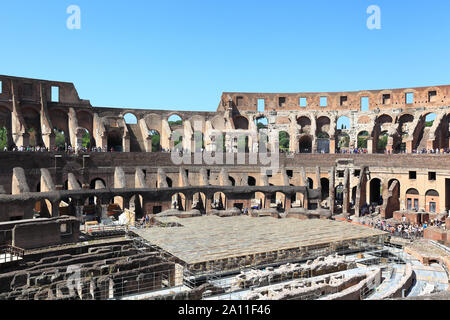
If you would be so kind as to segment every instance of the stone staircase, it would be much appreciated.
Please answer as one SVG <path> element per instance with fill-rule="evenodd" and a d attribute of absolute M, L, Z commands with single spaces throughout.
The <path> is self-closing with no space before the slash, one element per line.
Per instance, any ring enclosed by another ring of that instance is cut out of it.
<path fill-rule="evenodd" d="M 138 124 L 127 124 L 127 128 L 130 134 L 130 152 L 145 152 L 145 145 L 141 130 Z"/>
<path fill-rule="evenodd" d="M 427 141 L 429 140 L 430 130 L 432 128 L 428 127 L 425 127 L 424 130 L 423 135 L 416 149 L 418 150 L 427 149 Z"/>

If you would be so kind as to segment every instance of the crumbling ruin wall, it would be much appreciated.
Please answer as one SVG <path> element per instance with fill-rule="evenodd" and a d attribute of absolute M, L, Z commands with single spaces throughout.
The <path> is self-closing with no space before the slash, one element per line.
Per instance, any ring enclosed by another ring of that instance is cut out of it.
<path fill-rule="evenodd" d="M 312 300 L 347 289 L 349 287 L 355 286 L 368 276 L 364 274 L 362 275 L 358 274 L 356 275 L 352 275 L 345 279 L 342 275 L 325 277 L 325 278 L 317 281 L 311 280 L 302 280 L 287 284 L 276 285 L 265 288 L 255 290 L 248 294 L 243 298 L 246 300 Z"/>
<path fill-rule="evenodd" d="M 322 298 L 321 300 L 361 300 L 364 291 L 372 289 L 374 286 L 378 286 L 381 282 L 381 270 L 379 267 L 378 269 L 368 274 L 364 280 L 353 286 L 351 286 L 339 292 Z"/>
<path fill-rule="evenodd" d="M 379 296 L 379 300 L 381 300 L 391 298 L 398 298 L 402 297 L 402 294 L 403 290 L 407 291 L 412 285 L 415 278 L 415 273 L 412 268 L 411 264 L 407 263 L 409 264 L 406 264 L 404 274 L 400 281 L 390 290 L 380 297 Z"/>
<path fill-rule="evenodd" d="M 155 290 L 165 286 L 173 286 L 175 281 L 175 263 L 162 260 L 158 253 L 150 252 L 142 252 L 128 245 L 122 246 L 103 246 L 90 249 L 88 253 L 74 256 L 68 255 L 55 256 L 28 263 L 28 267 L 19 271 L 14 271 L 0 275 L 0 300 L 39 299 L 43 300 L 66 299 L 102 299 L 115 298 L 138 293 Z"/>
<path fill-rule="evenodd" d="M 270 267 L 265 270 L 251 270 L 246 272 L 242 272 L 232 280 L 231 289 L 233 291 L 251 287 L 260 287 L 290 279 L 311 277 L 336 272 L 351 269 L 356 267 L 355 263 L 350 261 L 346 261 L 344 257 L 334 255 L 336 256 L 320 257 L 314 260 L 309 260 L 303 264 L 289 264 L 283 265 L 276 269 Z"/>

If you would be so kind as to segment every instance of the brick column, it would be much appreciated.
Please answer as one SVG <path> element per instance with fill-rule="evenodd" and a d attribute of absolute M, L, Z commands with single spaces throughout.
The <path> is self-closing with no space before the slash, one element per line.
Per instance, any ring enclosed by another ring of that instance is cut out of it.
<path fill-rule="evenodd" d="M 331 154 L 335 154 L 336 144 L 335 138 L 333 137 L 334 138 L 330 138 L 329 147 L 329 153 Z"/>
<path fill-rule="evenodd" d="M 413 142 L 412 140 L 410 141 L 406 141 L 406 152 L 408 153 L 412 153 L 413 146 Z"/>
<path fill-rule="evenodd" d="M 367 152 L 370 154 L 374 153 L 373 152 L 374 142 L 373 138 L 369 138 L 367 141 Z"/>

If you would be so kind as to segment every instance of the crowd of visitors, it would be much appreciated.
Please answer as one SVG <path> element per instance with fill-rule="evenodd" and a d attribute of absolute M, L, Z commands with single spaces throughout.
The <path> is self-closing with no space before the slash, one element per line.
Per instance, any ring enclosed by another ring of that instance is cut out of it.
<path fill-rule="evenodd" d="M 80 153 L 103 152 L 114 152 L 114 148 L 110 148 L 109 151 L 105 146 L 104 148 L 98 147 L 89 148 L 83 147 L 77 149 L 69 145 L 70 146 L 64 147 L 58 147 L 56 146 L 51 149 L 41 146 L 14 146 L 10 148 L 6 147 L 3 148 L 3 152 L 63 152 L 71 154 L 72 153 Z"/>
<path fill-rule="evenodd" d="M 422 224 L 414 223 L 410 223 L 404 215 L 401 222 L 397 221 L 381 219 L 380 218 L 365 220 L 361 221 L 362 224 L 367 226 L 381 230 L 389 233 L 394 236 L 403 238 L 408 239 L 415 239 L 423 237 L 424 231 L 427 227 L 433 227 L 431 226 L 441 227 L 445 226 L 445 222 L 437 219 L 432 219 L 428 222 L 420 223 Z"/>

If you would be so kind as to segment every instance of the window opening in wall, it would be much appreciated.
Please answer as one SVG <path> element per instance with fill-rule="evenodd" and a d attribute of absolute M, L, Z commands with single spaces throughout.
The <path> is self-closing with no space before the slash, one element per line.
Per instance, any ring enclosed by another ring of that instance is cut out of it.
<path fill-rule="evenodd" d="M 343 170 L 338 170 L 337 173 L 339 178 L 343 178 L 344 176 L 345 175 Z"/>
<path fill-rule="evenodd" d="M 62 223 L 60 226 L 60 230 L 61 234 L 65 235 L 70 234 L 72 233 L 71 226 L 66 223 Z"/>
<path fill-rule="evenodd" d="M 436 172 L 428 172 L 428 180 L 433 181 L 437 180 L 436 179 Z"/>
<path fill-rule="evenodd" d="M 357 177 L 361 176 L 360 175 L 361 170 L 355 170 L 354 172 L 354 176 Z"/>
<path fill-rule="evenodd" d="M 390 104 L 391 102 L 391 95 L 389 94 L 383 94 L 383 105 Z"/>
<path fill-rule="evenodd" d="M 369 97 L 361 97 L 361 111 L 369 111 Z"/>
<path fill-rule="evenodd" d="M 3 92 L 3 83 L 0 79 L 0 94 L 4 93 Z"/>
<path fill-rule="evenodd" d="M 417 175 L 416 171 L 409 171 L 409 179 L 414 180 L 416 179 Z"/>
<path fill-rule="evenodd" d="M 265 99 L 258 99 L 257 102 L 257 111 L 260 112 L 264 112 L 265 110 Z"/>
<path fill-rule="evenodd" d="M 236 106 L 242 106 L 243 104 L 243 97 L 240 97 L 240 96 L 236 98 Z"/>
<path fill-rule="evenodd" d="M 320 97 L 320 106 L 323 107 L 327 107 L 327 97 Z"/>
<path fill-rule="evenodd" d="M 300 97 L 299 102 L 300 107 L 307 107 L 307 98 L 305 97 Z"/>
<path fill-rule="evenodd" d="M 347 96 L 341 96 L 340 99 L 340 104 L 341 106 L 345 106 L 347 103 Z"/>
<path fill-rule="evenodd" d="M 59 87 L 53 86 L 51 88 L 51 101 L 54 102 L 59 102 Z"/>
<path fill-rule="evenodd" d="M 286 102 L 286 98 L 284 97 L 279 97 L 279 107 L 284 107 L 284 105 Z"/>
<path fill-rule="evenodd" d="M 154 214 L 157 214 L 162 212 L 162 206 L 154 206 L 152 210 L 153 215 Z"/>
<path fill-rule="evenodd" d="M 289 179 L 290 177 L 290 180 L 293 176 L 293 170 L 287 170 L 286 172 Z"/>
<path fill-rule="evenodd" d="M 428 94 L 428 102 L 434 102 L 436 100 L 437 92 L 435 91 L 429 91 Z"/>
<path fill-rule="evenodd" d="M 414 103 L 414 93 L 406 93 L 405 96 L 406 104 L 410 104 Z"/>

